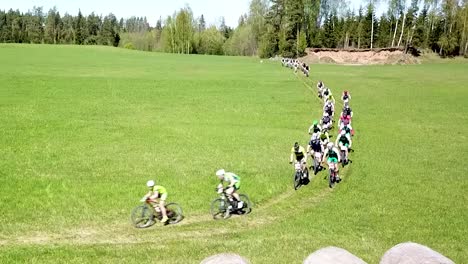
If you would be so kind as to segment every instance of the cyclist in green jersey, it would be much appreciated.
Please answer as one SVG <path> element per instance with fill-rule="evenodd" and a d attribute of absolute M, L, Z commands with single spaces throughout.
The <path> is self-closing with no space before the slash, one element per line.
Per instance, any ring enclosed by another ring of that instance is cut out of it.
<path fill-rule="evenodd" d="M 240 199 L 240 195 L 236 191 L 240 189 L 241 178 L 237 175 L 231 172 L 227 172 L 223 169 L 219 169 L 216 173 L 216 175 L 220 180 L 221 181 L 218 185 L 218 193 L 222 193 L 223 188 L 223 184 L 224 182 L 228 182 L 229 183 L 225 190 L 226 194 L 227 194 L 229 199 L 233 197 L 237 200 L 237 204 L 238 208 L 242 208 L 243 207 L 243 203 Z"/>
<path fill-rule="evenodd" d="M 162 224 L 163 223 L 167 222 L 168 219 L 165 206 L 165 202 L 167 198 L 167 191 L 164 187 L 159 185 L 155 185 L 155 183 L 152 179 L 147 182 L 147 187 L 149 188 L 149 192 L 141 199 L 141 202 L 145 202 L 148 198 L 150 200 L 150 204 L 153 206 L 156 211 L 160 210 L 163 217 L 161 220 Z M 159 198 L 159 203 L 158 201 Z"/>
<path fill-rule="evenodd" d="M 352 142 L 351 138 L 349 134 L 347 134 L 345 130 L 341 130 L 341 131 L 336 140 L 335 144 L 340 147 L 340 149 L 344 150 L 345 152 L 345 162 L 347 162 L 348 158 L 348 149 L 351 148 Z"/>
<path fill-rule="evenodd" d="M 330 165 L 331 166 L 335 168 L 336 175 L 336 179 L 339 181 L 340 179 L 338 175 L 338 163 L 341 161 L 339 155 L 339 151 L 334 145 L 332 142 L 329 142 L 322 157 L 322 164 L 325 160 L 325 157 L 328 157 L 327 162 L 328 165 L 330 169 Z"/>

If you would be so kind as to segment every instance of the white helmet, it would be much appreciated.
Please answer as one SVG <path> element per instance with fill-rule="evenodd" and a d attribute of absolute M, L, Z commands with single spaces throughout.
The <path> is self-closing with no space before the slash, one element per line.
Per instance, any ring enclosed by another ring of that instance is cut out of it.
<path fill-rule="evenodd" d="M 216 176 L 220 177 L 223 176 L 224 176 L 225 172 L 225 170 L 223 169 L 218 169 L 220 170 L 216 171 Z"/>
<path fill-rule="evenodd" d="M 345 135 L 346 133 L 347 132 L 343 129 L 340 133 L 340 135 Z"/>
<path fill-rule="evenodd" d="M 156 183 L 152 180 L 148 180 L 150 181 L 147 181 L 147 187 L 153 187 L 155 184 Z"/>
<path fill-rule="evenodd" d="M 333 148 L 333 145 L 335 145 L 331 142 L 330 141 L 327 145 L 327 146 L 329 149 Z"/>

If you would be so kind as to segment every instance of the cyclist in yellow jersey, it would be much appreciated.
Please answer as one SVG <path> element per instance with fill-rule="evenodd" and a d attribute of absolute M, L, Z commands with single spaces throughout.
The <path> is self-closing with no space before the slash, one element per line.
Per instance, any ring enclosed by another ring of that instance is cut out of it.
<path fill-rule="evenodd" d="M 167 198 L 167 191 L 164 187 L 159 185 L 155 185 L 155 183 L 152 179 L 147 182 L 147 187 L 149 188 L 149 192 L 140 200 L 143 202 L 149 199 L 152 206 L 157 210 L 158 206 L 163 217 L 161 220 L 162 223 L 165 223 L 168 219 L 165 206 L 165 202 Z M 159 199 L 159 203 L 158 201 L 157 199 Z"/>
<path fill-rule="evenodd" d="M 291 149 L 290 162 L 292 165 L 294 157 L 296 161 L 301 163 L 301 169 L 304 171 L 307 161 L 307 153 L 304 147 L 300 146 L 298 142 L 295 142 L 294 147 Z"/>
<path fill-rule="evenodd" d="M 225 192 L 228 196 L 228 198 L 234 197 L 237 201 L 237 205 L 239 209 L 243 207 L 243 203 L 240 199 L 240 195 L 236 191 L 240 189 L 241 178 L 237 175 L 231 172 L 227 172 L 223 169 L 219 169 L 216 173 L 216 175 L 220 180 L 221 181 L 218 185 L 218 190 L 221 194 L 223 187 L 223 182 L 228 182 L 229 184 L 226 188 Z"/>

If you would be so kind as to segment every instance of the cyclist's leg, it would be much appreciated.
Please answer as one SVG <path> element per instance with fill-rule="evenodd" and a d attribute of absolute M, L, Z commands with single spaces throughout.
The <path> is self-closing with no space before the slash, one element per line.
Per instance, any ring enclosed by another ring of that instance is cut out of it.
<path fill-rule="evenodd" d="M 165 202 L 167 198 L 167 193 L 163 194 L 162 194 L 159 202 L 159 206 L 161 211 L 161 213 L 163 217 L 163 222 L 165 222 L 164 219 L 168 220 L 167 219 L 167 214 L 165 206 Z"/>
<path fill-rule="evenodd" d="M 237 201 L 239 200 L 239 196 L 236 192 L 235 194 L 235 189 L 234 187 L 230 187 L 225 190 L 225 191 L 228 196 L 228 198 L 232 199 L 233 196 Z"/>

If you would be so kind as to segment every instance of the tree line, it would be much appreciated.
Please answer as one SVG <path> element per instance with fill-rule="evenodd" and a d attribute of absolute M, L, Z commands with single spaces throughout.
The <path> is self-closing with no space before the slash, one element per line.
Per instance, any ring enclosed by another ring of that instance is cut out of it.
<path fill-rule="evenodd" d="M 61 16 L 55 7 L 44 14 L 42 7 L 36 7 L 25 13 L 13 10 L 5 11 L 0 10 L 0 42 L 94 45 L 109 45 L 148 51 L 161 51 L 173 53 L 227 55 L 258 55 L 262 57 L 271 57 L 277 55 L 288 57 L 302 56 L 306 47 L 329 48 L 358 48 L 413 47 L 432 50 L 443 56 L 462 55 L 468 56 L 468 0 L 363 0 L 359 10 L 351 10 L 344 0 L 251 0 L 248 13 L 240 16 L 237 28 L 227 27 L 223 18 L 219 26 L 207 25 L 204 16 L 195 17 L 188 5 L 164 19 L 160 17 L 155 26 L 150 26 L 145 17 L 117 18 L 112 14 L 103 17 L 94 13 L 84 17 L 80 10 L 77 16 L 66 14 Z M 384 2 L 388 3 L 388 10 L 377 17 L 376 11 Z"/>

